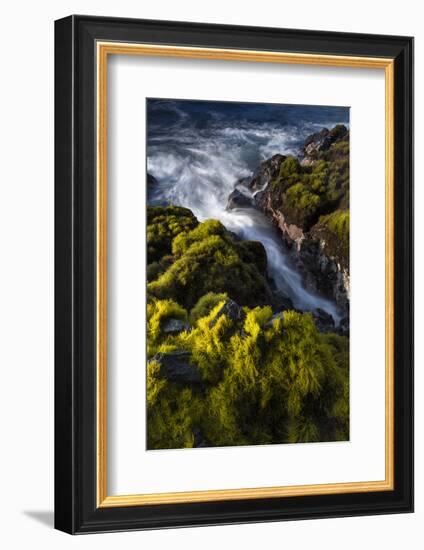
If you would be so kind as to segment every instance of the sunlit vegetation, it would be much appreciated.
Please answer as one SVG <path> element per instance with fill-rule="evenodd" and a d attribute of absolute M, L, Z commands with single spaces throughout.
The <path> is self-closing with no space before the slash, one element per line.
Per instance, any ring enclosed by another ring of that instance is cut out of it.
<path fill-rule="evenodd" d="M 266 277 L 266 253 L 260 242 L 236 241 L 220 222 L 212 219 L 196 225 L 185 212 L 181 212 L 182 222 L 176 212 L 172 213 L 172 224 L 168 222 L 166 212 L 160 216 L 159 207 L 155 207 L 155 217 L 147 229 L 149 246 L 148 253 L 148 293 L 153 297 L 164 299 L 173 299 L 186 308 L 192 308 L 202 296 L 210 292 L 226 293 L 241 305 L 254 305 L 266 303 L 268 296 Z M 179 228 L 179 233 L 172 234 L 173 228 Z M 159 249 L 165 254 L 164 258 L 159 257 Z"/>
<path fill-rule="evenodd" d="M 281 164 L 278 175 L 271 181 L 269 191 L 271 195 L 270 202 L 275 210 L 280 210 L 288 223 L 297 225 L 307 232 L 311 231 L 313 235 L 321 234 L 322 238 L 327 238 L 328 252 L 334 251 L 337 260 L 344 265 L 348 265 L 349 231 L 349 134 L 344 126 L 337 125 L 328 133 L 331 138 L 337 136 L 339 140 L 332 143 L 327 149 L 318 151 L 311 151 L 306 158 L 306 162 L 301 164 L 298 159 L 289 155 Z"/>
<path fill-rule="evenodd" d="M 266 278 L 266 255 L 261 243 L 239 241 L 216 220 L 199 223 L 188 209 L 174 207 L 148 207 L 148 247 L 147 366 L 148 449 L 157 449 L 202 446 L 221 446 L 346 440 L 349 436 L 349 395 L 348 338 L 337 334 L 324 334 L 318 331 L 310 314 L 293 311 L 274 313 L 269 305 L 268 286 Z M 320 218 L 320 223 L 335 234 L 343 236 L 348 229 L 348 220 L 341 211 L 337 216 Z M 283 177 L 298 173 L 299 165 L 290 161 Z M 226 308 L 230 302 L 236 313 L 231 315 Z"/>
<path fill-rule="evenodd" d="M 193 229 L 198 225 L 198 221 L 190 210 L 186 208 L 174 206 L 160 207 L 149 206 L 147 210 L 147 243 L 148 263 L 157 262 L 172 252 L 172 242 L 175 236 L 179 234 Z"/>
<path fill-rule="evenodd" d="M 244 321 L 235 321 L 219 313 L 227 298 L 223 298 L 189 330 L 174 336 L 162 336 L 157 332 L 149 350 L 150 360 L 148 367 L 148 432 L 149 448 L 193 447 L 196 433 L 200 433 L 208 445 L 215 446 L 347 440 L 349 432 L 348 338 L 333 334 L 323 335 L 317 331 L 311 315 L 290 311 L 274 318 L 270 307 L 245 308 Z M 162 375 L 160 364 L 155 360 L 156 354 L 182 349 L 188 351 L 192 367 L 200 371 L 203 382 L 200 388 L 171 382 Z M 153 331 L 161 315 L 176 313 L 185 319 L 190 315 L 169 302 L 154 301 L 149 311 L 149 326 Z"/>
<path fill-rule="evenodd" d="M 324 327 L 318 316 L 294 310 L 292 303 L 274 299 L 276 292 L 267 274 L 267 255 L 261 242 L 242 241 L 215 219 L 199 222 L 189 209 L 170 205 L 147 207 L 147 444 L 149 449 L 344 441 L 349 439 L 349 337 L 331 324 Z M 253 178 L 251 190 L 258 190 L 256 205 L 277 220 L 300 227 L 302 256 L 311 263 L 319 250 L 319 259 L 331 259 L 335 270 L 349 271 L 349 131 L 344 125 L 338 125 L 330 130 L 324 130 L 306 138 L 301 157 L 277 155 L 261 164 L 262 174 Z M 269 178 L 267 186 L 262 189 L 264 173 Z"/>
<path fill-rule="evenodd" d="M 345 155 L 340 158 L 335 157 L 332 159 L 328 154 L 323 156 L 330 160 L 318 159 L 311 165 L 301 165 L 295 157 L 287 157 L 281 165 L 279 174 L 271 183 L 272 196 L 275 204 L 284 205 L 284 210 L 289 222 L 297 224 L 308 230 L 317 220 L 320 214 L 329 212 L 342 203 L 346 206 L 348 205 L 348 186 L 349 172 L 348 159 Z"/>

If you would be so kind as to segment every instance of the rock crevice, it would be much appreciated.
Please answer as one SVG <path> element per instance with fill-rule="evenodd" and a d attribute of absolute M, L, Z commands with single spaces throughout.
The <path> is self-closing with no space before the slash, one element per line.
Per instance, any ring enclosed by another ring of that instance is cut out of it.
<path fill-rule="evenodd" d="M 320 293 L 334 300 L 341 309 L 343 316 L 348 316 L 350 285 L 349 260 L 349 130 L 343 125 L 337 125 L 332 130 L 324 129 L 307 137 L 297 157 L 278 154 L 263 162 L 251 179 L 244 178 L 236 183 L 238 190 L 242 184 L 252 196 L 255 207 L 259 209 L 278 227 L 284 244 L 302 275 L 305 286 L 310 290 Z M 243 192 L 237 191 L 240 195 L 244 197 Z"/>

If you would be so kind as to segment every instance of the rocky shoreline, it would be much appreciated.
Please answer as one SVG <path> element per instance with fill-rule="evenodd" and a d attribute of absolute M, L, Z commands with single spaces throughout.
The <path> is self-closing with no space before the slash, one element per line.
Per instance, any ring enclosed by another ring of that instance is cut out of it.
<path fill-rule="evenodd" d="M 297 156 L 277 154 L 261 163 L 253 177 L 238 180 L 228 200 L 227 209 L 254 207 L 262 211 L 278 229 L 284 245 L 302 276 L 303 282 L 306 288 L 334 300 L 342 313 L 341 327 L 344 333 L 348 331 L 350 280 L 349 265 L 349 130 L 343 125 L 337 125 L 332 130 L 324 129 L 307 137 Z"/>
<path fill-rule="evenodd" d="M 147 426 L 146 449 L 170 449 L 349 441 L 349 321 L 349 130 L 342 124 L 298 140 L 299 149 L 295 154 L 284 147 L 288 140 L 303 138 L 325 120 L 349 120 L 347 109 L 314 107 L 194 102 L 179 102 L 177 118 L 174 100 L 170 106 L 162 101 L 152 103 L 148 140 L 147 209 L 146 367 Z M 253 173 L 260 151 L 271 151 L 264 160 Z"/>

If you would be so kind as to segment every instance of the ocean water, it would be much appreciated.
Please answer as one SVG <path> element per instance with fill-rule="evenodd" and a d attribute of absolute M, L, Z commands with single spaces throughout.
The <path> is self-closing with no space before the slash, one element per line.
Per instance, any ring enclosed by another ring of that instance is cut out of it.
<path fill-rule="evenodd" d="M 200 221 L 212 218 L 220 220 L 224 226 L 244 239 L 260 241 L 264 246 L 267 254 L 269 274 L 278 289 L 291 298 L 295 307 L 307 312 L 319 308 L 329 312 L 338 323 L 340 316 L 336 306 L 333 302 L 304 288 L 301 278 L 283 246 L 277 230 L 263 214 L 254 208 L 240 208 L 230 211 L 226 210 L 228 198 L 239 178 L 252 176 L 259 163 L 277 153 L 297 155 L 306 137 L 326 127 L 330 128 L 338 123 L 349 124 L 349 109 L 344 107 L 281 105 L 268 104 L 147 99 L 147 171 L 157 179 L 158 185 L 148 191 L 148 204 L 174 204 L 190 208 Z"/>

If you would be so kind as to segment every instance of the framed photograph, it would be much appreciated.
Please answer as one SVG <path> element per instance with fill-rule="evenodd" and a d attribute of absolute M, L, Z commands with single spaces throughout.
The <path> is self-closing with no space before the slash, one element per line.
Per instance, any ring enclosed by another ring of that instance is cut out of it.
<path fill-rule="evenodd" d="M 405 37 L 72 16 L 55 23 L 55 404 L 55 528 L 74 534 L 94 532 L 405 512 L 413 511 L 413 172 L 413 38 Z"/>

